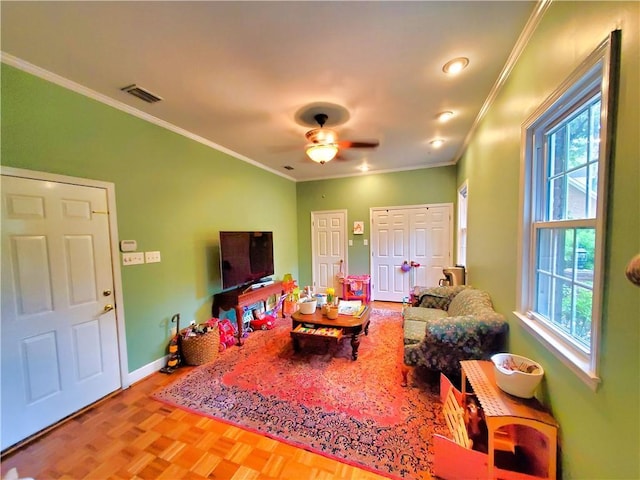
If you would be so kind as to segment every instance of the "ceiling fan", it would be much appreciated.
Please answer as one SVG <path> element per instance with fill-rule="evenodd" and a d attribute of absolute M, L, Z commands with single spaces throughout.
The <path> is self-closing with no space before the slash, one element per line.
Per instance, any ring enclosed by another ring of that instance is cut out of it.
<path fill-rule="evenodd" d="M 305 136 L 309 143 L 306 146 L 306 154 L 312 160 L 318 163 L 323 164 L 335 158 L 339 149 L 360 148 L 375 148 L 379 145 L 379 141 L 375 140 L 366 142 L 362 141 L 358 142 L 354 141 L 339 141 L 337 133 L 334 130 L 324 127 L 329 115 L 322 113 L 318 113 L 313 117 L 320 127 L 307 131 Z"/>

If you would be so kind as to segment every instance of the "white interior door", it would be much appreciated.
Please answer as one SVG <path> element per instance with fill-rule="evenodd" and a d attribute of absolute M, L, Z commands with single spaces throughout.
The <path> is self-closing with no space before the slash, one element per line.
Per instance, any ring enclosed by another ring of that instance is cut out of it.
<path fill-rule="evenodd" d="M 375 300 L 400 302 L 409 292 L 413 285 L 435 286 L 442 277 L 442 268 L 451 264 L 451 252 L 453 243 L 451 226 L 452 218 L 452 204 L 408 207 L 395 207 L 384 209 L 373 209 L 371 216 L 372 296 Z M 419 264 L 419 267 L 411 267 L 407 272 L 402 269 L 403 262 Z"/>
<path fill-rule="evenodd" d="M 452 265 L 452 205 L 440 205 L 417 209 L 409 210 L 410 226 L 410 243 L 411 259 L 421 267 L 414 267 L 411 271 L 410 287 L 417 285 L 426 286 L 436 286 L 443 276 L 442 269 Z"/>
<path fill-rule="evenodd" d="M 316 292 L 324 292 L 327 287 L 333 287 L 339 296 L 342 288 L 337 276 L 341 269 L 343 273 L 347 271 L 347 246 L 346 223 L 347 213 L 343 209 L 338 211 L 312 212 L 312 256 L 313 260 L 312 271 L 312 281 Z"/>
<path fill-rule="evenodd" d="M 121 386 L 118 336 L 114 303 L 107 197 L 105 189 L 2 175 L 2 263 L 1 320 L 2 450 L 116 390 Z"/>
<path fill-rule="evenodd" d="M 409 245 L 409 217 L 406 210 L 390 209 L 388 210 L 374 210 L 372 214 L 371 241 L 372 263 L 372 296 L 375 300 L 390 301 L 400 301 L 406 296 L 409 289 L 409 274 L 403 271 L 401 267 L 404 262 L 410 260 Z"/>

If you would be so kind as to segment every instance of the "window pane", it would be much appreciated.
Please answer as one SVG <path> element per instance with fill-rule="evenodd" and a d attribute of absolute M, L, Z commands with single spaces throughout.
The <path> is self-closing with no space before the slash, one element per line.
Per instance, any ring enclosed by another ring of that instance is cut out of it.
<path fill-rule="evenodd" d="M 599 100 L 592 104 L 591 109 L 590 115 L 591 119 L 590 132 L 590 153 L 589 162 L 597 162 L 599 159 L 600 135 L 600 117 L 601 101 Z"/>
<path fill-rule="evenodd" d="M 587 218 L 596 218 L 597 210 L 597 199 L 598 177 L 598 163 L 592 163 L 589 167 L 589 177 L 587 185 L 588 196 L 587 197 L 588 203 Z"/>
<path fill-rule="evenodd" d="M 562 276 L 568 279 L 573 279 L 574 271 L 575 254 L 574 247 L 575 230 L 571 229 L 554 229 L 553 231 L 554 241 L 556 245 L 555 272 L 558 276 Z"/>
<path fill-rule="evenodd" d="M 538 264 L 537 266 L 538 270 L 549 273 L 552 271 L 553 259 L 553 245 L 552 238 L 553 229 L 540 229 L 538 235 L 538 250 L 537 254 Z"/>
<path fill-rule="evenodd" d="M 550 172 L 550 176 L 554 176 L 565 171 L 566 171 L 566 136 L 567 130 L 564 124 L 549 136 L 549 152 Z"/>
<path fill-rule="evenodd" d="M 566 215 L 565 219 L 582 219 L 587 218 L 588 197 L 587 194 L 587 176 L 588 170 L 586 166 L 570 172 L 568 180 L 568 202 Z"/>
<path fill-rule="evenodd" d="M 570 121 L 568 128 L 569 153 L 568 158 L 568 168 L 573 169 L 588 162 L 588 157 L 590 134 L 590 118 L 590 109 L 585 109 Z"/>
<path fill-rule="evenodd" d="M 582 344 L 587 347 L 590 345 L 593 291 L 592 290 L 579 287 L 576 287 L 575 309 L 574 330 L 572 336 L 578 340 Z"/>
<path fill-rule="evenodd" d="M 552 297 L 551 292 L 551 276 L 542 272 L 538 272 L 536 290 L 536 302 L 535 308 L 536 312 L 548 319 L 552 319 L 551 308 Z"/>
<path fill-rule="evenodd" d="M 556 279 L 553 286 L 554 293 L 553 308 L 553 315 L 551 319 L 552 323 L 562 331 L 570 334 L 572 321 L 573 299 L 573 288 L 571 282 Z"/>
<path fill-rule="evenodd" d="M 549 210 L 547 218 L 551 220 L 558 220 L 565 219 L 566 191 L 566 178 L 564 175 L 550 180 L 549 191 L 550 200 L 549 205 Z"/>
<path fill-rule="evenodd" d="M 595 228 L 581 228 L 576 230 L 576 250 L 577 276 L 576 280 L 586 286 L 593 287 L 594 271 L 595 245 Z"/>

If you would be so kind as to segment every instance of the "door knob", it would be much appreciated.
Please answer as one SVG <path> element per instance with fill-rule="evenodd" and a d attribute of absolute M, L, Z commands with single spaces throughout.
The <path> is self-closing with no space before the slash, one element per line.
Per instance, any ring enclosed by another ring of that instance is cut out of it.
<path fill-rule="evenodd" d="M 114 306 L 111 304 L 106 304 L 103 309 L 103 313 L 106 313 L 114 309 Z"/>

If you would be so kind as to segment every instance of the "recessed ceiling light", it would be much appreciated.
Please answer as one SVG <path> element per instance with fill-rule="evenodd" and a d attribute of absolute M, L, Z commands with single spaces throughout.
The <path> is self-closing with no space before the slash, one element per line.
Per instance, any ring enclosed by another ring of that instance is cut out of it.
<path fill-rule="evenodd" d="M 435 139 L 430 142 L 430 145 L 434 148 L 439 148 L 444 144 L 444 140 L 442 139 Z"/>
<path fill-rule="evenodd" d="M 448 74 L 456 74 L 460 72 L 469 65 L 469 59 L 465 57 L 459 57 L 453 59 L 446 63 L 443 67 L 443 71 Z"/>
<path fill-rule="evenodd" d="M 364 164 L 360 166 L 359 169 L 360 170 L 364 172 L 369 171 L 370 167 L 368 165 Z"/>
<path fill-rule="evenodd" d="M 441 122 L 443 123 L 446 122 L 451 119 L 454 115 L 455 114 L 451 111 L 443 111 L 437 115 L 437 119 Z"/>

